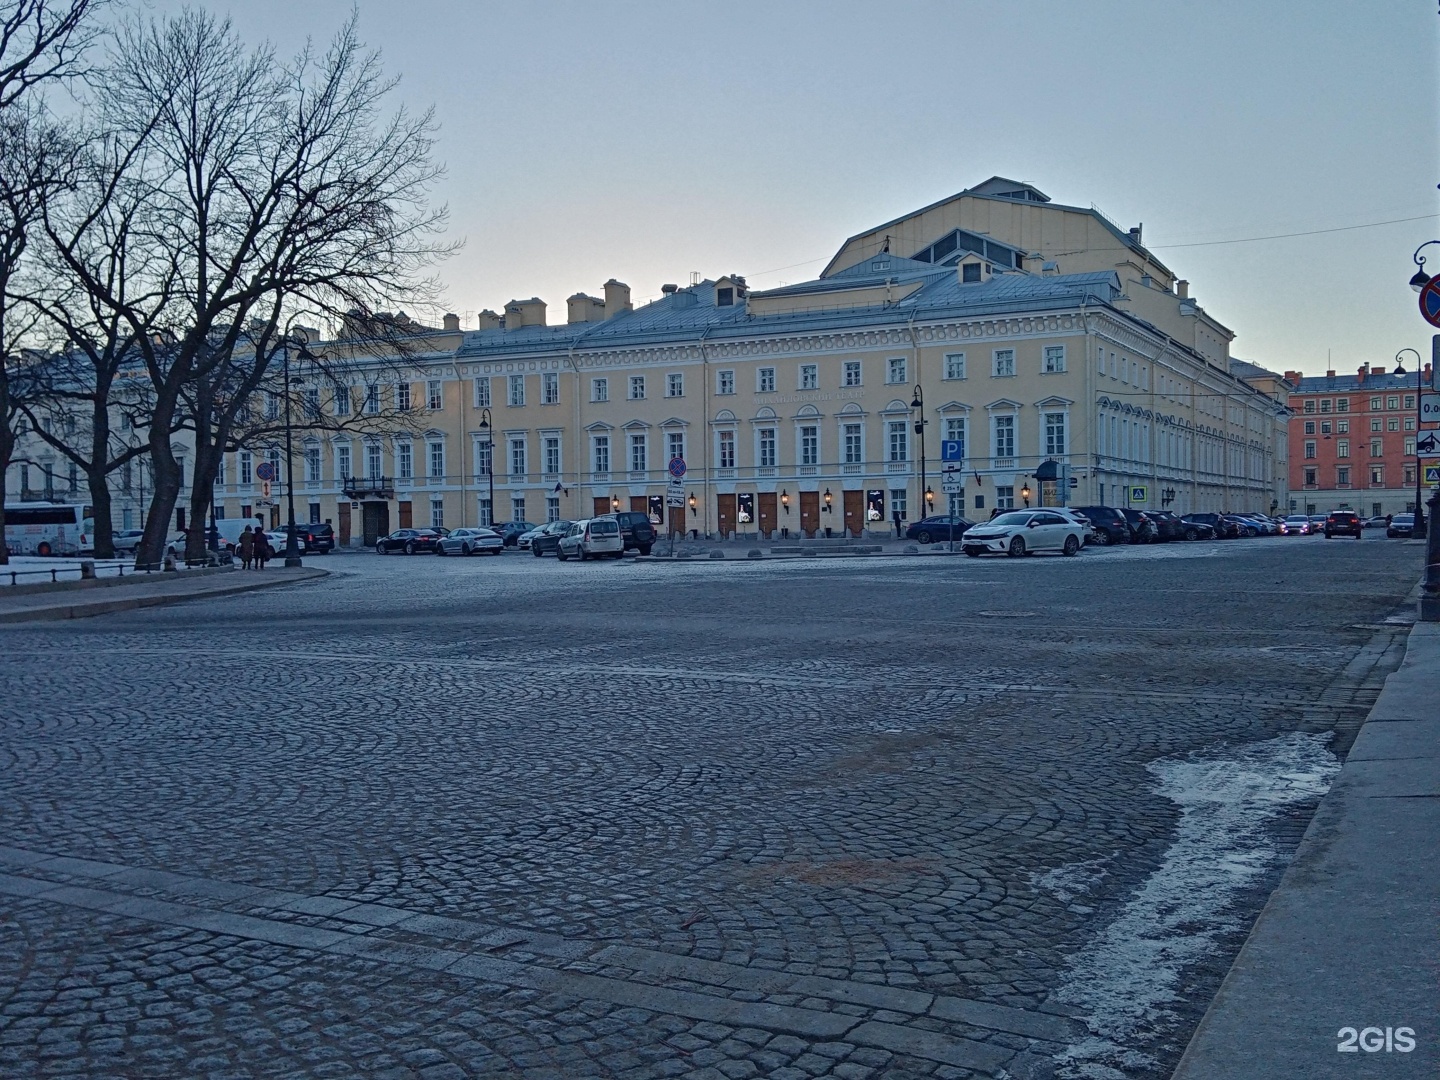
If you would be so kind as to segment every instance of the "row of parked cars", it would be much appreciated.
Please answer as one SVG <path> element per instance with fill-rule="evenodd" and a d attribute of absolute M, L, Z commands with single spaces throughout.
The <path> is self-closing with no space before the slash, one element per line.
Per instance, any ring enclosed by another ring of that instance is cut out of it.
<path fill-rule="evenodd" d="M 377 554 L 499 555 L 507 546 L 529 551 L 537 557 L 554 553 L 560 560 L 608 557 L 620 558 L 626 550 L 634 550 L 643 555 L 649 555 L 658 536 L 646 513 L 620 512 L 577 521 L 561 520 L 538 525 L 527 522 L 512 522 L 491 527 L 469 527 L 452 530 L 438 527 L 398 529 L 376 541 Z"/>

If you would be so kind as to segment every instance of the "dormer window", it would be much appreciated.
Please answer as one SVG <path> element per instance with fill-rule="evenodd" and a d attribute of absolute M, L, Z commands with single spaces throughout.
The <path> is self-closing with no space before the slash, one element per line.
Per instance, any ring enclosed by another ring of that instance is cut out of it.
<path fill-rule="evenodd" d="M 961 268 L 961 279 L 963 283 L 980 283 L 982 280 L 982 269 L 980 263 L 966 263 Z"/>
<path fill-rule="evenodd" d="M 716 290 L 716 306 L 733 306 L 735 298 L 734 293 L 735 291 L 733 287 L 723 287 Z"/>

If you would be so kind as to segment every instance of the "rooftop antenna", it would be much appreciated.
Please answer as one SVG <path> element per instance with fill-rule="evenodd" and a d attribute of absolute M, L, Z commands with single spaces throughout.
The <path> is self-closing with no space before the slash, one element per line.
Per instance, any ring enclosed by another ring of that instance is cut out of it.
<path fill-rule="evenodd" d="M 701 279 L 701 275 L 699 271 L 690 271 L 690 286 L 693 287 L 699 284 Z"/>

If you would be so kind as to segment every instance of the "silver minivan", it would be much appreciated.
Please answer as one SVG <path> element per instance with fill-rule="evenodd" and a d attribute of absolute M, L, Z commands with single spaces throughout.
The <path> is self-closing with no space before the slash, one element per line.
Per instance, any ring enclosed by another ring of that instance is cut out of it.
<path fill-rule="evenodd" d="M 601 517 L 574 522 L 558 542 L 557 553 L 559 560 L 565 561 L 573 555 L 582 561 L 588 558 L 609 555 L 618 559 L 623 556 L 624 543 L 619 526 L 614 518 Z"/>

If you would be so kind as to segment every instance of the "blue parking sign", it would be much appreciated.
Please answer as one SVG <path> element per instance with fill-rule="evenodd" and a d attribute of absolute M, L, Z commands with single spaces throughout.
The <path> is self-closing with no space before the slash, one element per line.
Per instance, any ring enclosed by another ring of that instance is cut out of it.
<path fill-rule="evenodd" d="M 947 462 L 964 460 L 963 452 L 964 444 L 962 440 L 942 440 L 941 447 L 941 460 Z"/>

